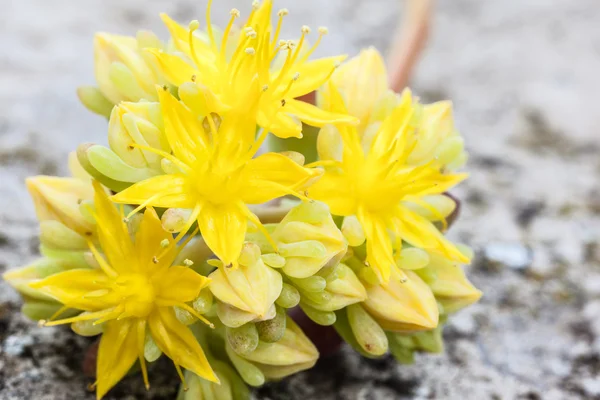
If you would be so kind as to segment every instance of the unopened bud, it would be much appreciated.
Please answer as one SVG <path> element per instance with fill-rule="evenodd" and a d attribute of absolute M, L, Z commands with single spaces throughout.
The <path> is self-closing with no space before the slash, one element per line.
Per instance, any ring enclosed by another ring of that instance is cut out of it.
<path fill-rule="evenodd" d="M 300 301 L 300 294 L 296 288 L 286 283 L 283 283 L 282 290 L 280 295 L 276 301 L 276 304 L 282 307 L 287 308 L 292 308 L 296 306 Z"/>
<path fill-rule="evenodd" d="M 270 320 L 258 322 L 255 324 L 258 332 L 259 337 L 261 341 L 271 343 L 279 341 L 283 336 L 285 332 L 286 328 L 286 313 L 283 308 L 277 307 L 276 310 L 276 316 Z"/>
<path fill-rule="evenodd" d="M 403 248 L 400 252 L 396 260 L 397 264 L 400 269 L 411 270 L 416 270 L 425 267 L 429 262 L 429 256 L 427 252 L 421 249 L 417 248 Z"/>
<path fill-rule="evenodd" d="M 251 323 L 247 323 L 237 328 L 226 328 L 226 336 L 229 346 L 237 353 L 241 355 L 247 354 L 255 350 L 259 342 L 259 335 L 255 324 Z"/>
<path fill-rule="evenodd" d="M 355 247 L 362 245 L 366 239 L 364 231 L 361 224 L 356 216 L 349 216 L 344 218 L 341 230 L 344 236 L 348 241 L 348 245 Z"/>
<path fill-rule="evenodd" d="M 163 214 L 161 218 L 161 222 L 164 229 L 168 232 L 177 233 L 186 228 L 188 222 L 191 214 L 191 210 L 187 209 L 175 208 L 171 208 L 166 210 Z"/>

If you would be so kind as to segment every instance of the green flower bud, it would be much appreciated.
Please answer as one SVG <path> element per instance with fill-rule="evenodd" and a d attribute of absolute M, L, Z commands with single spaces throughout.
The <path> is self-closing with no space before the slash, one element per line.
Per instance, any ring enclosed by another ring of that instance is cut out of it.
<path fill-rule="evenodd" d="M 43 320 L 48 320 L 60 310 L 64 306 L 56 301 L 50 300 L 45 301 L 41 300 L 28 299 L 26 298 L 24 303 L 21 308 L 21 312 L 27 317 L 32 320 L 36 321 Z M 61 315 L 65 317 L 70 317 L 76 315 L 78 311 L 72 310 L 73 311 L 68 311 Z"/>
<path fill-rule="evenodd" d="M 277 243 L 279 254 L 286 259 L 283 272 L 290 277 L 297 278 L 306 278 L 312 276 L 324 267 L 336 265 L 346 252 L 347 245 L 341 232 L 335 224 L 326 205 L 320 202 L 306 202 L 294 207 L 275 228 L 272 234 L 273 240 Z"/>
<path fill-rule="evenodd" d="M 156 343 L 153 339 L 151 334 L 148 330 L 146 333 L 144 345 L 144 358 L 149 362 L 154 362 L 162 355 L 162 351 L 161 351 Z"/>
<path fill-rule="evenodd" d="M 399 268 L 406 270 L 417 270 L 422 268 L 429 264 L 430 259 L 428 253 L 422 249 L 409 247 L 411 248 L 404 248 L 401 250 L 396 258 L 396 262 Z"/>
<path fill-rule="evenodd" d="M 238 372 L 242 378 L 248 385 L 256 387 L 263 385 L 266 379 L 264 374 L 261 369 L 249 361 L 239 355 L 227 344 L 225 347 L 227 355 Z"/>
<path fill-rule="evenodd" d="M 283 283 L 282 288 L 280 295 L 276 301 L 276 304 L 282 307 L 287 308 L 292 308 L 298 305 L 300 301 L 300 294 L 297 289 L 293 286 L 287 283 Z"/>
<path fill-rule="evenodd" d="M 177 400 L 242 400 L 250 398 L 250 392 L 244 383 L 236 373 L 229 365 L 217 360 L 212 360 L 211 366 L 219 380 L 219 384 L 203 379 L 199 377 L 190 371 L 186 371 L 185 376 L 187 387 L 182 384 L 177 398 Z"/>
<path fill-rule="evenodd" d="M 94 324 L 95 321 L 91 320 L 85 321 L 78 321 L 71 324 L 71 328 L 76 334 L 83 336 L 95 336 L 101 334 L 103 330 L 103 324 Z M 83 312 L 81 315 L 89 314 L 89 312 Z"/>
<path fill-rule="evenodd" d="M 171 208 L 166 210 L 163 214 L 161 218 L 162 225 L 165 230 L 169 232 L 176 233 L 181 232 L 181 230 L 186 229 L 191 214 L 191 210 L 187 209 L 175 208 Z"/>
<path fill-rule="evenodd" d="M 344 236 L 347 240 L 350 246 L 355 247 L 362 245 L 366 239 L 365 235 L 364 230 L 361 225 L 356 216 L 349 216 L 344 218 L 341 230 Z"/>
<path fill-rule="evenodd" d="M 270 320 L 258 322 L 255 324 L 258 332 L 259 337 L 261 341 L 271 343 L 276 342 L 282 338 L 285 332 L 286 326 L 286 314 L 284 310 L 280 307 L 276 307 L 276 316 Z"/>
<path fill-rule="evenodd" d="M 51 248 L 63 250 L 87 250 L 88 248 L 87 243 L 85 238 L 76 232 L 69 228 L 59 221 L 55 220 L 47 220 L 43 221 L 40 221 L 40 242 L 45 246 Z"/>
<path fill-rule="evenodd" d="M 406 364 L 410 364 L 414 362 L 414 353 L 421 351 L 431 353 L 442 353 L 444 350 L 444 346 L 442 334 L 442 323 L 435 328 L 429 331 L 420 332 L 409 334 L 405 334 L 388 332 L 388 338 L 391 352 L 400 363 Z"/>
<path fill-rule="evenodd" d="M 256 349 L 251 353 L 244 355 L 244 359 L 250 362 L 260 369 L 266 378 L 271 379 L 280 379 L 295 373 L 312 367 L 316 362 L 319 355 L 317 349 L 294 322 L 291 318 L 287 317 L 285 333 L 280 340 L 272 343 L 260 341 Z"/>
<path fill-rule="evenodd" d="M 259 333 L 254 323 L 248 323 L 236 328 L 226 328 L 226 334 L 227 342 L 232 349 L 237 353 L 241 355 L 247 354 L 255 350 L 258 345 L 259 339 Z"/>
<path fill-rule="evenodd" d="M 424 196 L 421 200 L 421 204 L 417 204 L 412 202 L 406 202 L 402 204 L 408 208 L 431 221 L 438 221 L 446 218 L 456 209 L 456 204 L 454 200 L 448 196 L 441 194 L 437 195 Z"/>
<path fill-rule="evenodd" d="M 97 87 L 89 86 L 82 86 L 77 89 L 77 94 L 80 101 L 86 108 L 95 113 L 103 116 L 109 118 L 111 112 L 114 105 L 115 104 L 107 99 Z"/>
<path fill-rule="evenodd" d="M 364 309 L 360 304 L 355 304 L 348 306 L 346 310 L 349 324 L 359 346 L 367 353 L 373 356 L 380 356 L 386 353 L 388 349 L 388 340 L 384 331 L 380 326 Z"/>
<path fill-rule="evenodd" d="M 211 310 L 213 302 L 213 297 L 212 293 L 208 290 L 205 289 L 201 291 L 199 296 L 192 302 L 192 306 L 195 311 L 202 315 L 207 313 Z"/>
<path fill-rule="evenodd" d="M 300 306 L 303 312 L 314 322 L 320 325 L 324 326 L 328 326 L 333 325 L 336 321 L 336 316 L 335 312 L 329 311 L 321 311 L 309 306 L 305 303 L 301 303 Z"/>
<path fill-rule="evenodd" d="M 260 256 L 260 249 L 254 243 L 245 243 L 239 258 L 239 266 L 235 268 L 229 268 L 222 266 L 210 274 L 211 281 L 209 287 L 214 296 L 222 302 L 254 317 L 250 320 L 265 320 L 274 317 L 274 303 L 281 293 L 282 287 L 282 279 L 281 274 L 265 265 Z"/>
<path fill-rule="evenodd" d="M 323 292 L 311 292 L 301 291 L 302 303 L 320 311 L 335 311 L 343 308 L 349 305 L 364 301 L 367 297 L 366 289 L 354 273 L 351 268 L 343 264 L 339 264 L 330 270 L 326 278 L 326 286 Z"/>

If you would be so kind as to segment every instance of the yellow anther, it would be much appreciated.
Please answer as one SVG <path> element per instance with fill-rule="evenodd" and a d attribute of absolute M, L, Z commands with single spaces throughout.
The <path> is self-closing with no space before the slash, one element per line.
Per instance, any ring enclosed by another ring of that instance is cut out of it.
<path fill-rule="evenodd" d="M 158 257 L 154 256 L 152 259 L 152 261 L 154 264 L 158 264 L 159 260 Z"/>
<path fill-rule="evenodd" d="M 255 53 L 255 49 L 251 47 L 249 47 L 244 50 L 246 54 L 250 55 L 254 55 Z"/>
<path fill-rule="evenodd" d="M 278 42 L 278 46 L 281 48 L 283 48 L 287 43 L 287 41 L 285 40 L 281 40 Z"/>
<path fill-rule="evenodd" d="M 165 248 L 169 246 L 170 243 L 168 239 L 163 239 L 160 243 L 161 248 Z"/>
<path fill-rule="evenodd" d="M 189 28 L 190 31 L 194 31 L 198 29 L 200 25 L 199 21 L 197 20 L 192 20 L 189 24 L 188 28 Z"/>
<path fill-rule="evenodd" d="M 185 259 L 183 262 L 184 265 L 189 267 L 193 265 L 194 263 L 194 262 L 188 259 Z"/>
<path fill-rule="evenodd" d="M 254 0 L 252 3 L 252 8 L 256 10 L 260 7 L 260 2 L 258 0 Z"/>
<path fill-rule="evenodd" d="M 269 89 L 269 85 L 266 84 L 262 86 L 262 91 L 265 92 Z"/>
<path fill-rule="evenodd" d="M 309 34 L 311 31 L 310 27 L 306 25 L 303 25 L 301 29 L 301 32 L 304 34 Z"/>
<path fill-rule="evenodd" d="M 297 81 L 299 79 L 300 75 L 300 74 L 301 73 L 297 72 L 293 75 L 292 79 L 293 81 Z"/>
<path fill-rule="evenodd" d="M 277 14 L 280 18 L 281 17 L 285 16 L 289 14 L 289 10 L 286 8 L 282 8 L 284 9 L 279 10 Z"/>
<path fill-rule="evenodd" d="M 318 30 L 319 34 L 322 35 L 327 35 L 329 32 L 327 27 L 319 27 Z"/>
<path fill-rule="evenodd" d="M 238 9 L 234 8 L 230 10 L 230 15 L 235 18 L 238 18 L 240 15 L 240 11 Z"/>

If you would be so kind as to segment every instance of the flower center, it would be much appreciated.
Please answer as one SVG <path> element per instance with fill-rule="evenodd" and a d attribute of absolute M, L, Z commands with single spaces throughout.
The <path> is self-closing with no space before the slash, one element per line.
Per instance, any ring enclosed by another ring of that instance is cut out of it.
<path fill-rule="evenodd" d="M 155 289 L 148 277 L 142 274 L 128 274 L 119 276 L 115 281 L 113 289 L 122 299 L 122 303 L 125 307 L 125 314 L 128 315 L 142 318 L 148 316 L 154 307 L 155 293 Z"/>

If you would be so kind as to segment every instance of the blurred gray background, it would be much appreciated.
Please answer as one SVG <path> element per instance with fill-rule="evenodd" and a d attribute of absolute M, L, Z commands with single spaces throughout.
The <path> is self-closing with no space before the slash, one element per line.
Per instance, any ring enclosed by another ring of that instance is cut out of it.
<path fill-rule="evenodd" d="M 454 192 L 463 200 L 462 217 L 450 236 L 475 247 L 478 257 L 467 273 L 485 294 L 480 303 L 457 314 L 446 329 L 447 354 L 420 356 L 413 366 L 398 366 L 391 360 L 365 361 L 345 348 L 339 355 L 321 362 L 315 369 L 257 391 L 257 399 L 600 399 L 600 101 L 600 3 L 596 0 L 438 0 L 430 41 L 410 84 L 426 102 L 450 97 L 454 102 L 457 122 L 470 150 L 470 180 Z M 0 271 L 32 261 L 37 251 L 37 221 L 22 179 L 33 174 L 66 174 L 66 155 L 81 142 L 106 142 L 106 121 L 86 111 L 75 96 L 77 85 L 94 83 L 92 40 L 96 30 L 133 35 L 137 29 L 150 29 L 168 38 L 157 14 L 163 10 L 179 21 L 203 18 L 205 1 L 111 0 L 0 0 Z M 81 364 L 88 341 L 59 328 L 39 328 L 19 315 L 19 298 L 0 281 L 0 399 L 91 399 L 95 396 L 84 388 L 92 379 L 83 377 Z M 385 52 L 397 27 L 403 4 L 402 0 L 276 0 L 276 6 L 291 10 L 282 36 L 295 37 L 302 24 L 329 26 L 330 31 L 318 54 L 355 53 L 362 47 L 373 45 Z M 127 380 L 107 397 L 120 399 L 173 398 L 177 380 L 168 364 L 164 373 L 152 373 L 153 389 L 146 395 L 139 377 Z M 236 6 L 246 16 L 251 0 L 214 0 L 215 22 L 224 24 L 229 8 Z"/>

